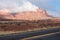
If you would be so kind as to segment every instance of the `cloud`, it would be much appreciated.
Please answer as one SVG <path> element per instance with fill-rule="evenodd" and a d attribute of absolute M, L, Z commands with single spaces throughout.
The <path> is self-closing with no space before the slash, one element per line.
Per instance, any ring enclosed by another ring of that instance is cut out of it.
<path fill-rule="evenodd" d="M 27 10 L 32 10 L 37 8 L 40 7 L 40 8 L 43 8 L 48 10 L 55 10 L 54 5 L 51 5 L 49 4 L 52 0 L 0 0 L 0 9 L 7 9 L 11 11 L 15 11 L 16 12 L 16 11 L 19 11 L 19 10 L 22 11 L 22 9 L 23 9 L 23 11 L 27 9 Z M 37 6 L 39 6 L 37 7 Z M 35 6 L 36 5 L 36 6 Z M 24 9 L 23 8 L 24 8 Z M 28 8 L 28 9 L 27 9 Z"/>
<path fill-rule="evenodd" d="M 34 10 L 38 9 L 38 7 L 32 4 L 28 1 L 22 3 L 24 4 L 18 8 L 22 10 L 19 11 L 36 11 Z"/>
<path fill-rule="evenodd" d="M 55 8 L 56 8 L 54 4 L 50 4 L 53 3 L 53 0 L 29 0 L 34 4 L 38 6 L 38 7 L 50 10 L 55 10 Z"/>
<path fill-rule="evenodd" d="M 5 10 L 6 9 L 10 11 L 11 12 L 16 12 L 21 11 L 19 12 L 26 11 L 36 11 L 34 10 L 38 9 L 38 7 L 32 4 L 27 0 L 17 0 L 19 1 L 15 0 L 0 0 L 0 10 Z"/>
<path fill-rule="evenodd" d="M 51 1 L 53 0 L 30 0 L 34 2 L 46 3 Z"/>

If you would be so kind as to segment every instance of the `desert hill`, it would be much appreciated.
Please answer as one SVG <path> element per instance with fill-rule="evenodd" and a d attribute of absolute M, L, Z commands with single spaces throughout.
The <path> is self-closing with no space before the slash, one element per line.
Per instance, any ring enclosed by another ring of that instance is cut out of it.
<path fill-rule="evenodd" d="M 42 9 L 38 9 L 35 11 L 27 11 L 14 13 L 9 13 L 8 10 L 0 11 L 0 18 L 5 19 L 11 19 L 24 20 L 36 20 L 45 19 L 49 19 L 53 17 L 49 15 L 48 15 L 47 11 Z"/>

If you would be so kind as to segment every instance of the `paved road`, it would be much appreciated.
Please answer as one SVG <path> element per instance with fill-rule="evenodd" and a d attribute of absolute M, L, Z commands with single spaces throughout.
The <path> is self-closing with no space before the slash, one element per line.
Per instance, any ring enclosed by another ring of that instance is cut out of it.
<path fill-rule="evenodd" d="M 60 39 L 60 32 L 55 32 L 57 33 L 50 33 L 48 34 L 35 36 L 22 39 L 23 40 L 56 40 Z"/>
<path fill-rule="evenodd" d="M 29 37 L 41 35 L 46 34 L 58 32 L 60 32 L 60 28 L 52 28 L 54 29 L 42 30 L 31 32 L 21 33 L 23 34 L 17 33 L 15 36 L 15 34 L 3 35 L 0 36 L 0 40 L 17 40 Z M 60 36 L 60 35 L 59 34 L 59 36 Z"/>

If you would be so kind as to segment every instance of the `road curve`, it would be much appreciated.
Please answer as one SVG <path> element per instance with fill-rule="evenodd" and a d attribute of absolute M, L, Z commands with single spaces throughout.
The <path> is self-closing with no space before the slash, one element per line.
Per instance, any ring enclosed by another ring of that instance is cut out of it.
<path fill-rule="evenodd" d="M 41 35 L 52 33 L 60 32 L 60 28 L 51 28 L 53 29 L 44 30 L 40 30 L 31 32 L 27 32 L 20 34 L 22 33 L 17 33 L 16 35 L 14 34 L 4 35 L 0 35 L 0 40 L 17 40 L 29 37 Z"/>

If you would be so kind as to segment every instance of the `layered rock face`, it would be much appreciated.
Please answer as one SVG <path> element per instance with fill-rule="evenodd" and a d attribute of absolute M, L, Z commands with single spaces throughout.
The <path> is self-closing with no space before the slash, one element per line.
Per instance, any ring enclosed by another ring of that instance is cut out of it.
<path fill-rule="evenodd" d="M 7 18 L 12 19 L 13 19 L 13 17 L 9 12 L 8 10 L 0 10 L 0 19 L 9 19 Z"/>
<path fill-rule="evenodd" d="M 20 12 L 14 16 L 18 19 L 30 20 L 36 20 L 45 19 L 52 18 L 50 17 L 49 16 L 45 10 L 39 9 L 37 11 L 33 11 L 27 12 L 21 12 L 20 14 Z"/>
<path fill-rule="evenodd" d="M 47 14 L 49 13 L 45 12 L 47 11 L 42 9 L 38 9 L 35 11 L 31 11 L 19 12 L 15 14 L 14 13 L 10 13 L 7 11 L 0 11 L 0 18 L 8 19 L 12 19 L 23 20 L 36 20 L 45 19 L 49 19 L 53 17 L 49 17 L 51 16 Z"/>

